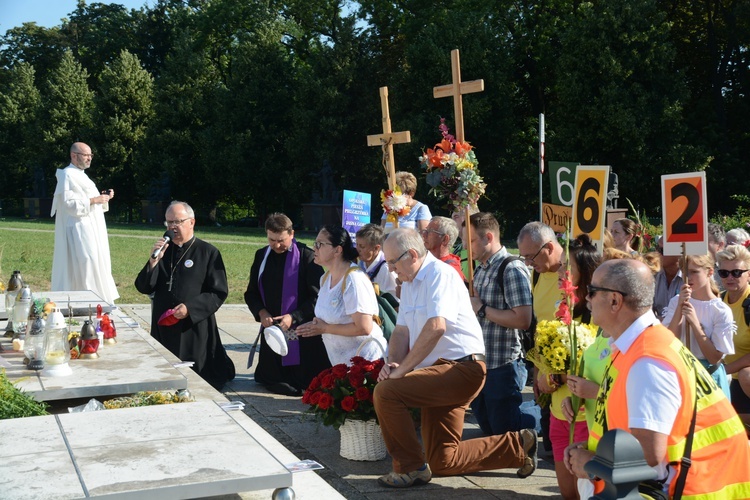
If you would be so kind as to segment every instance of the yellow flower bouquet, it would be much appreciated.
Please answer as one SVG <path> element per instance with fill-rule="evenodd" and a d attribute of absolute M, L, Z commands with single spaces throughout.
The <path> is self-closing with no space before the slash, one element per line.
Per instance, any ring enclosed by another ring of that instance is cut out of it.
<path fill-rule="evenodd" d="M 551 321 L 543 320 L 538 323 L 535 336 L 535 347 L 528 351 L 527 357 L 544 375 L 555 374 L 564 374 L 569 373 L 571 362 L 571 344 L 576 343 L 577 361 L 580 361 L 584 350 L 594 342 L 598 328 L 593 325 L 573 321 L 574 332 L 576 339 L 572 340 L 568 325 L 559 320 Z"/>

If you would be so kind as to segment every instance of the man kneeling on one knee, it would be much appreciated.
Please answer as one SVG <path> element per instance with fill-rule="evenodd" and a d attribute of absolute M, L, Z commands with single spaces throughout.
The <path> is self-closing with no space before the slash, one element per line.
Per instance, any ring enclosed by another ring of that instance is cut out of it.
<path fill-rule="evenodd" d="M 389 342 L 389 355 L 374 392 L 374 403 L 386 446 L 393 460 L 393 471 L 378 480 L 380 484 L 390 487 L 408 487 L 429 482 L 433 472 L 439 475 L 460 475 L 479 471 L 506 468 L 518 468 L 517 475 L 522 478 L 530 476 L 537 467 L 537 434 L 531 429 L 462 441 L 465 409 L 484 385 L 486 373 L 482 330 L 472 309 L 468 292 L 456 271 L 427 252 L 420 234 L 410 229 L 397 229 L 390 234 L 384 244 L 384 252 L 387 264 L 403 283 L 397 324 Z M 409 408 L 420 408 L 423 450 L 415 433 Z"/>

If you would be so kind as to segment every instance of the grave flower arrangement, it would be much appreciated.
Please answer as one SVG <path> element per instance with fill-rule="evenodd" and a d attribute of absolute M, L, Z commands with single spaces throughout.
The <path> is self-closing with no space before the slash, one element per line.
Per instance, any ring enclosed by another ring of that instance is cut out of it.
<path fill-rule="evenodd" d="M 308 412 L 314 414 L 317 419 L 327 426 L 332 426 L 337 429 L 348 419 L 365 421 L 377 419 L 373 403 L 373 391 L 377 382 L 377 378 L 384 363 L 382 359 L 370 361 L 356 355 L 351 361 L 351 366 L 339 364 L 325 370 L 318 375 L 311 381 L 302 398 L 302 402 L 310 406 Z"/>
<path fill-rule="evenodd" d="M 398 218 L 408 214 L 411 208 L 409 207 L 407 197 L 403 194 L 398 186 L 394 186 L 394 189 L 382 190 L 380 194 L 382 206 L 385 213 L 387 222 L 397 224 Z"/>
<path fill-rule="evenodd" d="M 479 199 L 485 192 L 486 185 L 478 172 L 478 162 L 472 146 L 467 142 L 460 142 L 450 133 L 444 118 L 441 117 L 439 129 L 442 135 L 442 140 L 433 148 L 429 148 L 418 158 L 426 173 L 426 181 L 431 188 L 430 193 L 441 199 L 446 199 L 445 208 L 455 212 L 468 206 L 476 206 Z"/>

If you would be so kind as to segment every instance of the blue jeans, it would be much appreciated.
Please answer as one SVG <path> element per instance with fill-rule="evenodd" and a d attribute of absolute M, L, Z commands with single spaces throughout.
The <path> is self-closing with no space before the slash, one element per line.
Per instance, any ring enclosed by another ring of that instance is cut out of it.
<path fill-rule="evenodd" d="M 533 413 L 521 408 L 522 400 L 521 391 L 527 381 L 527 370 L 523 359 L 519 358 L 498 368 L 487 370 L 485 385 L 478 396 L 473 400 L 470 406 L 483 432 L 488 435 L 497 435 L 529 428 L 537 428 L 539 423 L 537 416 Z"/>

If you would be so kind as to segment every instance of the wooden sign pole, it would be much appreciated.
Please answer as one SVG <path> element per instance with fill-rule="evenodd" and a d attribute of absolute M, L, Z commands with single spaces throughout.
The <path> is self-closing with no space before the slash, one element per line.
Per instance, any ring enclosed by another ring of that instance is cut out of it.
<path fill-rule="evenodd" d="M 682 244 L 682 252 L 683 268 L 682 266 L 683 283 L 686 284 L 688 283 L 688 266 L 686 250 L 686 245 L 684 241 Z M 683 315 L 682 322 L 685 334 L 685 345 L 689 351 L 691 348 L 691 330 L 689 325 Z"/>
<path fill-rule="evenodd" d="M 463 117 L 462 94 L 481 92 L 485 89 L 483 79 L 466 82 L 461 82 L 459 49 L 453 49 L 451 54 L 452 83 L 445 85 L 434 87 L 433 92 L 433 98 L 453 97 L 456 139 L 460 142 L 464 142 L 464 122 Z M 465 209 L 464 218 L 465 222 L 467 247 L 467 255 L 469 266 L 469 290 L 471 295 L 474 296 L 473 280 L 474 272 L 472 251 L 471 248 L 471 229 L 469 208 L 468 205 Z"/>

